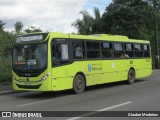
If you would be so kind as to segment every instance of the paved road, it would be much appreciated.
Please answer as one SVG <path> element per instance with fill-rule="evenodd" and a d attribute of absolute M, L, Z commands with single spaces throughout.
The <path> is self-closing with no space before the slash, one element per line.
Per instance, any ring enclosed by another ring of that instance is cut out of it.
<path fill-rule="evenodd" d="M 160 72 L 154 72 L 151 76 L 146 78 L 140 79 L 138 79 L 134 85 L 128 85 L 123 82 L 103 85 L 98 86 L 94 87 L 90 87 L 82 94 L 75 95 L 70 92 L 70 91 L 51 93 L 26 92 L 13 94 L 3 95 L 0 96 L 0 111 L 90 111 L 87 113 L 78 113 L 80 114 L 78 118 L 73 117 L 53 118 L 46 118 L 49 119 L 60 119 L 65 120 L 63 119 L 74 120 L 79 120 L 83 119 L 88 120 L 88 119 L 95 120 L 100 120 L 104 119 L 111 120 L 145 120 L 159 120 L 160 118 L 160 117 L 146 117 L 144 118 L 140 117 L 133 118 L 135 117 L 119 117 L 121 118 L 115 117 L 117 118 L 109 117 L 82 117 L 84 116 L 95 115 L 100 113 L 96 111 L 160 111 Z"/>

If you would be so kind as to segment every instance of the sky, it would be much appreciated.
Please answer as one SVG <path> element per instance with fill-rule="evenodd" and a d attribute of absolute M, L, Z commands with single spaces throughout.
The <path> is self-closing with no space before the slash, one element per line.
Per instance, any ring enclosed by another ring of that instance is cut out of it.
<path fill-rule="evenodd" d="M 14 25 L 17 21 L 21 21 L 24 25 L 24 29 L 28 28 L 30 26 L 35 26 L 42 29 L 44 31 L 52 31 L 57 32 L 70 33 L 77 32 L 77 30 L 72 26 L 71 25 L 75 20 L 83 17 L 78 13 L 83 10 L 84 10 L 88 11 L 92 16 L 94 7 L 98 7 L 102 15 L 105 10 L 106 6 L 107 6 L 113 1 L 111 0 L 0 0 L 0 20 L 1 20 L 6 23 L 5 28 L 6 30 L 10 31 L 14 29 L 13 27 Z"/>

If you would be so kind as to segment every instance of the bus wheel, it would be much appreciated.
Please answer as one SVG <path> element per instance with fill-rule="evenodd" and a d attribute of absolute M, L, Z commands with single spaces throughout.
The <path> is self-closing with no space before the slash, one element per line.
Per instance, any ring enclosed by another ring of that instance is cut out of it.
<path fill-rule="evenodd" d="M 128 84 L 134 84 L 135 82 L 135 71 L 132 69 L 130 69 L 128 73 Z"/>
<path fill-rule="evenodd" d="M 74 79 L 73 86 L 74 93 L 78 94 L 82 93 L 85 89 L 85 80 L 83 76 L 79 74 L 77 75 L 76 75 Z"/>

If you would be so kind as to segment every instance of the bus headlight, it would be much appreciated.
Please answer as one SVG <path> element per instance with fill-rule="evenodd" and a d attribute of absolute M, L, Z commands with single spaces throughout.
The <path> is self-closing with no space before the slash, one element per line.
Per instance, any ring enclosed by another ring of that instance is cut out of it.
<path fill-rule="evenodd" d="M 41 78 L 41 80 L 45 80 L 49 77 L 50 73 L 51 72 L 48 73 L 44 76 Z"/>

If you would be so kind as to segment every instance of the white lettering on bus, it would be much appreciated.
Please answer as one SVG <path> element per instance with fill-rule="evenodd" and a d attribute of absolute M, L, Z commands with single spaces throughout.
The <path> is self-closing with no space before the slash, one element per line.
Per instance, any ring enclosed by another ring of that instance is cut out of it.
<path fill-rule="evenodd" d="M 35 35 L 37 36 L 33 35 L 35 36 L 28 36 L 24 37 L 26 36 L 17 37 L 16 43 L 17 42 L 26 42 L 39 40 L 43 40 L 43 36 L 41 35 Z"/>

